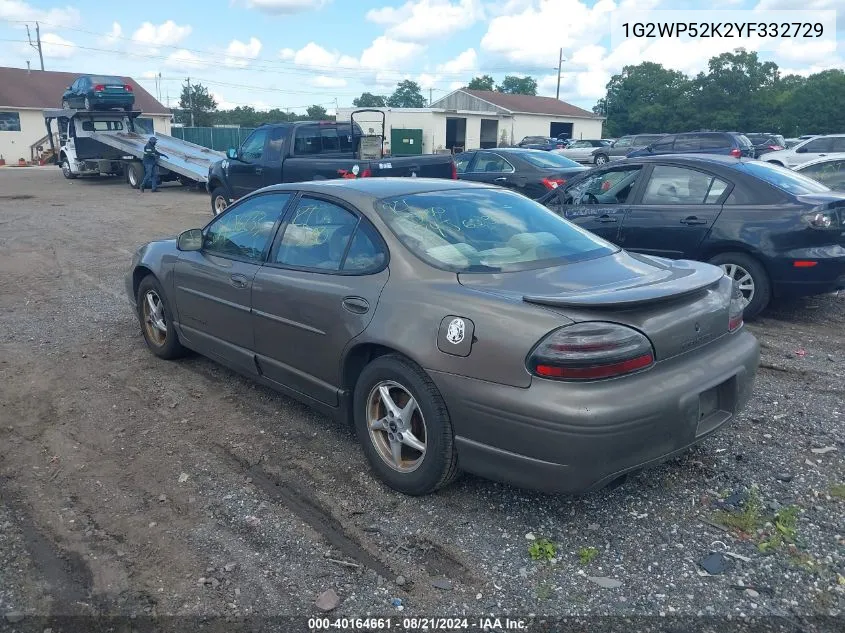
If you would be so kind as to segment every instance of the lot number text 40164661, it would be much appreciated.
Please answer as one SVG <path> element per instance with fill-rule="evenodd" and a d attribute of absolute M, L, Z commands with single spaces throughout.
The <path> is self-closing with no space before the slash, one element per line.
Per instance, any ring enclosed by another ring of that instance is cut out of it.
<path fill-rule="evenodd" d="M 488 631 L 519 631 L 528 629 L 528 621 L 521 619 L 486 617 L 475 619 L 463 617 L 415 617 L 393 618 L 338 618 L 317 617 L 308 619 L 308 629 L 314 633 L 333 630 L 366 631 L 376 632 L 381 631 L 415 632 L 420 631 L 465 631 L 469 630 Z"/>

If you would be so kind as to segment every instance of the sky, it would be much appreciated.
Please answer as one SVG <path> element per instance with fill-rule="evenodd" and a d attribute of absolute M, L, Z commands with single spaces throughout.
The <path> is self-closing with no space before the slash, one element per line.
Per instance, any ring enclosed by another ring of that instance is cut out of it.
<path fill-rule="evenodd" d="M 806 75 L 830 68 L 845 68 L 845 45 L 833 41 L 785 42 L 767 46 L 751 40 L 618 40 L 610 37 L 612 15 L 626 9 L 734 11 L 802 9 L 836 10 L 839 41 L 845 33 L 845 0 L 498 0 L 233 0 L 110 2 L 87 0 L 0 0 L 0 66 L 39 68 L 38 54 L 27 42 L 26 24 L 40 23 L 46 70 L 132 76 L 166 105 L 176 106 L 185 79 L 207 86 L 222 109 L 246 104 L 259 109 L 278 107 L 301 113 L 311 104 L 322 104 L 329 112 L 348 105 L 364 91 L 388 95 L 400 79 L 418 81 L 426 98 L 438 99 L 483 73 L 500 81 L 506 74 L 531 75 L 538 79 L 540 95 L 555 96 L 559 55 L 563 48 L 560 99 L 589 110 L 604 94 L 607 81 L 625 65 L 651 61 L 691 74 L 705 70 L 709 57 L 743 46 L 778 64 L 783 71 Z"/>

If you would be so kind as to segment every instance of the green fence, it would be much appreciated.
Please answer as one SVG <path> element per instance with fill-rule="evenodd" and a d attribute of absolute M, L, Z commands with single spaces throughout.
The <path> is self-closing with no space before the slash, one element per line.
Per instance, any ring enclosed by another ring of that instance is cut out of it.
<path fill-rule="evenodd" d="M 229 128 L 207 127 L 172 127 L 171 136 L 202 146 L 215 150 L 224 152 L 231 147 L 238 148 L 255 128 Z"/>

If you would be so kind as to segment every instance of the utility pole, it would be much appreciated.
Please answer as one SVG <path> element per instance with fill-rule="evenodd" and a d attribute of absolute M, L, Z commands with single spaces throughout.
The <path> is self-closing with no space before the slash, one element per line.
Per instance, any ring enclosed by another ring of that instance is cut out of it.
<path fill-rule="evenodd" d="M 563 52 L 563 48 L 561 48 L 559 55 L 559 62 L 557 76 L 557 80 L 556 99 L 559 100 L 562 63 L 564 61 Z"/>
<path fill-rule="evenodd" d="M 38 22 L 36 22 L 36 41 L 34 44 L 30 34 L 29 25 L 26 26 L 28 39 L 30 46 L 37 50 L 39 55 L 40 61 L 40 66 L 42 71 L 45 71 L 43 57 L 42 46 L 40 38 L 40 26 Z"/>
<path fill-rule="evenodd" d="M 429 91 L 429 107 L 431 107 L 431 105 L 433 102 L 433 98 L 432 96 L 433 90 L 430 86 Z"/>
<path fill-rule="evenodd" d="M 194 122 L 194 114 L 192 100 L 192 95 L 190 81 L 189 76 L 186 80 L 187 84 L 188 94 L 188 98 L 190 114 L 190 119 L 191 127 L 195 127 Z"/>

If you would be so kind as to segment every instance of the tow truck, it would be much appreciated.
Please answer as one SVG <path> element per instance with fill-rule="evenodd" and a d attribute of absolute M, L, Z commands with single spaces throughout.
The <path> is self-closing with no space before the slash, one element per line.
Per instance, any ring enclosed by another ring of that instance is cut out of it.
<path fill-rule="evenodd" d="M 65 178 L 74 179 L 78 177 L 108 175 L 122 177 L 134 188 L 138 188 L 143 179 L 143 148 L 152 135 L 136 128 L 135 120 L 143 113 L 139 111 L 95 111 L 68 109 L 44 110 L 45 125 L 52 153 Z M 166 155 L 157 161 L 160 181 L 178 181 L 184 185 L 206 185 L 210 167 L 225 156 L 221 153 L 165 134 L 155 133 L 158 151 Z M 58 129 L 54 131 L 54 121 Z"/>

